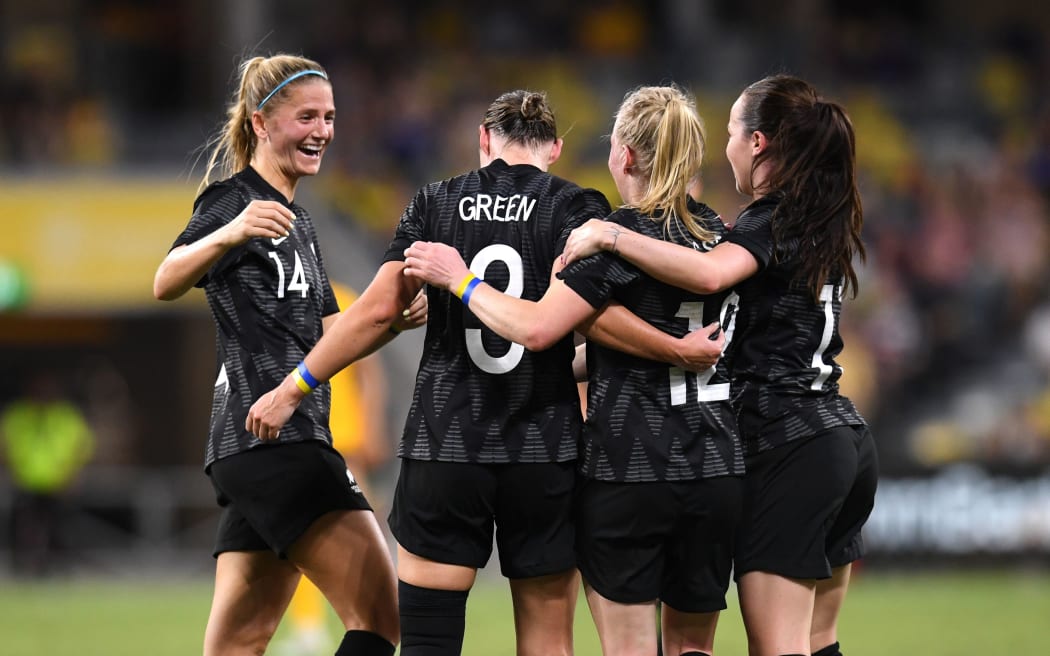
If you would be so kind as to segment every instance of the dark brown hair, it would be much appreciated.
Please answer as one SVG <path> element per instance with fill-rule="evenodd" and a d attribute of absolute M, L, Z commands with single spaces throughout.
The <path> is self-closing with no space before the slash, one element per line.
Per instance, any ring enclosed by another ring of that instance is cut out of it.
<path fill-rule="evenodd" d="M 481 124 L 488 130 L 529 147 L 536 146 L 557 140 L 557 132 L 554 114 L 547 101 L 546 93 L 523 90 L 517 90 L 502 94 L 488 107 Z"/>
<path fill-rule="evenodd" d="M 818 299 L 822 286 L 830 279 L 841 275 L 844 279 L 844 290 L 857 294 L 858 280 L 853 264 L 854 255 L 864 262 L 866 254 L 861 238 L 863 212 L 856 180 L 855 135 L 851 121 L 841 105 L 822 98 L 810 84 L 793 76 L 777 75 L 762 79 L 746 88 L 742 94 L 740 118 L 746 134 L 762 132 L 769 146 L 753 160 L 752 173 L 761 162 L 769 166 L 764 192 L 782 197 L 774 216 L 773 233 L 775 245 L 796 242 L 800 277 Z"/>

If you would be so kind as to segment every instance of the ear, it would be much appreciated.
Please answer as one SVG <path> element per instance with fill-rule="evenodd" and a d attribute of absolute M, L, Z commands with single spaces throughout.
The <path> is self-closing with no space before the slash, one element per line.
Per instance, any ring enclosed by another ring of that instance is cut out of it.
<path fill-rule="evenodd" d="M 636 157 L 632 149 L 626 145 L 621 145 L 621 160 L 623 167 L 623 173 L 629 173 L 636 163 Z"/>
<path fill-rule="evenodd" d="M 556 162 L 559 158 L 562 151 L 563 143 L 563 139 L 557 138 L 552 146 L 548 160 L 548 165 L 551 165 Z"/>
<path fill-rule="evenodd" d="M 490 155 L 491 144 L 491 140 L 489 132 L 484 125 L 479 125 L 478 132 L 479 130 L 479 147 L 482 154 L 487 157 Z"/>
<path fill-rule="evenodd" d="M 265 124 L 265 119 L 263 115 L 260 111 L 253 111 L 251 118 L 251 122 L 253 130 L 258 140 L 262 141 L 266 139 L 268 133 Z"/>
<path fill-rule="evenodd" d="M 755 131 L 752 135 L 751 143 L 752 147 L 752 156 L 757 155 L 763 152 L 768 146 L 768 140 L 765 134 L 760 131 Z"/>

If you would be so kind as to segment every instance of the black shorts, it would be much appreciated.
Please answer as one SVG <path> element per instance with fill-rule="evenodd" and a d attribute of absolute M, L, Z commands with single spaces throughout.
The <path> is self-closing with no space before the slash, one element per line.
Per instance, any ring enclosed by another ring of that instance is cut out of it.
<path fill-rule="evenodd" d="M 687 482 L 617 483 L 583 479 L 578 486 L 576 504 L 577 564 L 586 582 L 604 597 L 618 603 L 643 603 L 657 599 L 682 612 L 712 612 L 726 608 L 725 596 L 731 578 L 734 538 L 742 509 L 743 481 L 742 477 L 719 477 Z"/>
<path fill-rule="evenodd" d="M 803 441 L 790 443 L 750 457 L 747 461 L 745 511 L 738 540 L 735 573 L 736 578 L 750 571 L 765 571 L 787 577 L 805 579 L 823 579 L 831 577 L 832 569 L 858 560 L 863 554 L 862 528 L 873 509 L 878 475 L 878 463 L 873 437 L 866 426 L 835 428 Z"/>
<path fill-rule="evenodd" d="M 316 519 L 329 512 L 339 510 L 372 510 L 346 466 L 342 456 L 326 443 L 316 440 L 298 443 L 265 445 L 215 461 L 208 470 L 222 512 L 216 537 L 215 556 L 227 551 L 250 551 L 271 550 L 286 559 L 288 550 Z"/>
<path fill-rule="evenodd" d="M 574 568 L 574 532 L 571 520 L 573 490 L 575 479 L 575 462 L 532 464 L 475 464 L 412 460 L 407 458 L 403 460 L 388 520 L 391 532 L 402 547 L 411 553 L 437 562 L 475 568 L 483 568 L 491 555 L 494 529 L 502 575 L 512 579 L 527 578 L 563 572 Z"/>

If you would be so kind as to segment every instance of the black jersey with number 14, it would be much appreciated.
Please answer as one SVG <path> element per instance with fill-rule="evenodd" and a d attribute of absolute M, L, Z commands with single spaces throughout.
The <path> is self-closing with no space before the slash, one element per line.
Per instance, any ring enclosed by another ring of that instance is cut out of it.
<path fill-rule="evenodd" d="M 452 293 L 428 288 L 429 315 L 422 357 L 398 455 L 404 458 L 453 462 L 506 463 L 566 462 L 576 458 L 581 417 L 578 393 L 570 367 L 574 351 L 571 334 L 543 352 L 532 352 L 489 331 Z M 473 273 L 498 290 L 528 300 L 539 300 L 548 288 L 552 268 L 571 230 L 588 219 L 606 215 L 610 209 L 602 193 L 581 187 L 529 165 L 510 165 L 497 159 L 481 169 L 422 187 L 405 210 L 384 261 L 404 261 L 404 250 L 416 240 L 446 243 L 456 248 Z"/>
<path fill-rule="evenodd" d="M 245 430 L 245 420 L 253 402 L 279 384 L 322 336 L 322 318 L 339 310 L 324 268 L 314 227 L 306 210 L 290 202 L 250 167 L 228 179 L 211 185 L 197 198 L 189 224 L 172 247 L 193 243 L 234 220 L 252 200 L 278 201 L 293 211 L 296 217 L 288 237 L 256 238 L 229 250 L 196 285 L 204 288 L 217 331 L 218 370 L 214 388 L 210 432 L 205 457 L 205 467 L 218 459 L 258 446 L 263 443 Z M 332 443 L 329 429 L 330 387 L 325 383 L 304 399 L 279 435 L 280 443 L 316 439 Z"/>

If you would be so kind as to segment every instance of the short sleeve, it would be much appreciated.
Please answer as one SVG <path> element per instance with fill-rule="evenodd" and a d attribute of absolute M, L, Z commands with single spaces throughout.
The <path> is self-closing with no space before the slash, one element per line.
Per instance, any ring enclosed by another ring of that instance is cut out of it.
<path fill-rule="evenodd" d="M 569 198 L 565 210 L 566 219 L 555 243 L 555 254 L 559 254 L 563 251 L 571 231 L 593 218 L 604 218 L 610 214 L 611 208 L 604 194 L 594 189 L 583 188 Z"/>
<path fill-rule="evenodd" d="M 756 203 L 745 209 L 739 216 L 732 228 L 725 237 L 725 241 L 739 245 L 749 251 L 755 258 L 761 269 L 765 269 L 769 264 L 773 255 L 772 214 L 773 207 L 768 204 L 760 204 Z"/>
<path fill-rule="evenodd" d="M 382 263 L 394 261 L 405 261 L 404 252 L 413 242 L 424 240 L 426 235 L 424 222 L 426 215 L 428 195 L 426 187 L 422 187 L 417 193 L 413 199 L 405 208 L 397 226 L 393 240 L 391 241 L 383 258 Z"/>
<path fill-rule="evenodd" d="M 216 231 L 231 221 L 247 206 L 248 202 L 235 187 L 225 182 L 219 182 L 211 185 L 200 194 L 194 203 L 194 212 L 187 226 L 172 244 L 171 249 L 194 243 Z M 227 269 L 242 257 L 245 250 L 242 245 L 231 249 L 216 262 L 195 286 L 204 287 L 210 277 Z"/>

